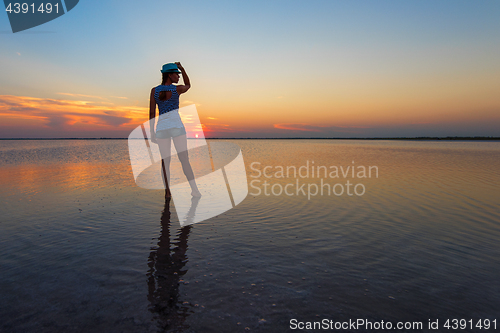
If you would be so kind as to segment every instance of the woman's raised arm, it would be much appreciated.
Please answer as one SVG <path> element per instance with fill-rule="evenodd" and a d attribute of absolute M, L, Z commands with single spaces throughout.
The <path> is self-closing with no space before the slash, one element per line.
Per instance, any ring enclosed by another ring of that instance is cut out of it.
<path fill-rule="evenodd" d="M 183 79 L 184 85 L 181 85 L 177 86 L 177 93 L 180 94 L 184 93 L 188 90 L 189 90 L 191 86 L 189 77 L 188 76 L 185 70 L 181 64 L 180 62 L 177 62 L 175 63 L 181 72 Z"/>

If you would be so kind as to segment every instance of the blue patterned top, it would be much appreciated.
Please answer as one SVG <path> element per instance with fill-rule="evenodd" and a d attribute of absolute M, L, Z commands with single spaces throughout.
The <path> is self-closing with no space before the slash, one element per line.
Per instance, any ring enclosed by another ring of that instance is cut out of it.
<path fill-rule="evenodd" d="M 175 85 L 160 85 L 155 88 L 155 92 L 154 97 L 159 109 L 159 114 L 161 115 L 170 111 L 179 109 L 179 95 L 177 92 Z M 163 101 L 159 99 L 159 93 L 163 91 L 169 91 L 172 93 L 171 98 Z"/>

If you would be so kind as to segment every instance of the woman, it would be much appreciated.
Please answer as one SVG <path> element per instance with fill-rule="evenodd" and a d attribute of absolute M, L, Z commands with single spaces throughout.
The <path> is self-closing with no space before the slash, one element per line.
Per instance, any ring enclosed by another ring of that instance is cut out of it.
<path fill-rule="evenodd" d="M 192 190 L 191 195 L 195 197 L 201 196 L 196 184 L 193 171 L 189 162 L 186 132 L 178 112 L 179 106 L 179 96 L 189 90 L 191 86 L 189 78 L 180 62 L 164 64 L 161 71 L 162 75 L 162 82 L 159 86 L 152 88 L 150 98 L 150 114 L 149 114 L 151 134 L 151 141 L 158 144 L 162 158 L 163 177 L 166 187 L 166 198 L 171 196 L 169 187 L 170 173 L 169 169 L 171 157 L 171 141 L 173 140 L 184 173 L 188 180 Z M 154 127 L 156 112 L 156 106 L 158 104 L 159 114 L 156 133 Z M 184 85 L 173 85 L 179 82 L 179 74 L 183 75 Z"/>

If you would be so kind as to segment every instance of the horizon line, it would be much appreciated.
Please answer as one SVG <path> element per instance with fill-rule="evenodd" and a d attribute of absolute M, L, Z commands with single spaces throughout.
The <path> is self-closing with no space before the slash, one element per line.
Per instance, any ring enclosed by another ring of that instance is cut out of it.
<path fill-rule="evenodd" d="M 226 138 L 222 137 L 206 138 L 204 139 L 211 140 L 213 139 L 218 140 L 500 140 L 500 137 L 484 136 L 448 136 L 438 137 L 422 136 L 420 137 L 357 137 L 353 138 L 331 137 L 288 137 L 280 138 L 272 137 L 258 138 L 250 137 L 242 138 L 230 137 Z M 94 138 L 0 138 L 0 140 L 127 140 L 130 138 L 117 138 L 98 137 Z M 202 138 L 186 138 L 190 140 L 199 140 Z"/>

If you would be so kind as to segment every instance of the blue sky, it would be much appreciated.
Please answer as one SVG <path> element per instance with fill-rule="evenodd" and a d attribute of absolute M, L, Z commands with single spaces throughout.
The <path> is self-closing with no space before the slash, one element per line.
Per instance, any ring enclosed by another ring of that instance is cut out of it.
<path fill-rule="evenodd" d="M 77 95 L 94 96 L 92 103 L 111 103 L 116 107 L 147 108 L 150 88 L 159 83 L 161 64 L 181 60 L 191 77 L 194 88 L 182 98 L 197 105 L 201 120 L 208 123 L 207 117 L 216 118 L 212 128 L 230 128 L 234 131 L 216 132 L 220 136 L 365 136 L 466 135 L 500 135 L 500 99 L 497 92 L 500 81 L 500 19 L 500 1 L 274 1 L 270 2 L 200 1 L 181 2 L 161 1 L 81 1 L 73 10 L 57 19 L 24 32 L 12 34 L 6 13 L 0 16 L 1 61 L 0 94 L 45 99 L 81 100 Z M 123 137 L 130 128 L 117 121 L 123 128 L 115 134 Z M 5 122 L 13 121 L 15 109 L 10 108 Z M 0 127 L 0 137 L 14 132 Z"/>

